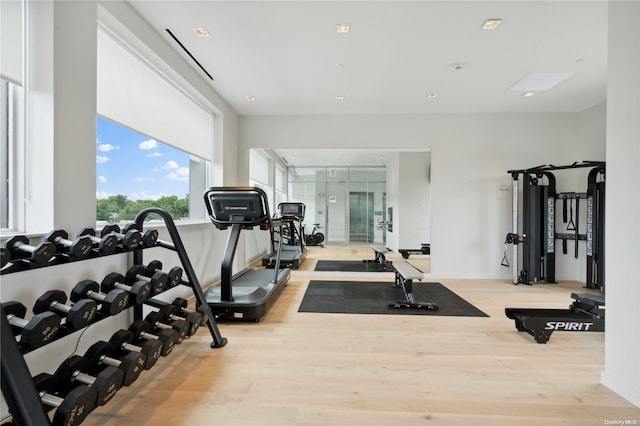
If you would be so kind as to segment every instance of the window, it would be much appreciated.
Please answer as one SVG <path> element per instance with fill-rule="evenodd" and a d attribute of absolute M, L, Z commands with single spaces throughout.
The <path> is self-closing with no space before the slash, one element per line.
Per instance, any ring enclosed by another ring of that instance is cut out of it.
<path fill-rule="evenodd" d="M 97 122 L 96 163 L 96 188 L 96 220 L 112 223 L 133 219 L 140 210 L 149 207 L 159 207 L 167 211 L 176 220 L 190 218 L 189 203 L 191 169 L 194 169 L 197 181 L 192 183 L 196 186 L 199 194 L 203 194 L 206 174 L 198 173 L 196 169 L 204 167 L 205 161 L 190 154 L 129 129 L 99 116 Z"/>
<path fill-rule="evenodd" d="M 273 188 L 270 184 L 270 169 L 271 161 L 256 150 L 250 150 L 250 165 L 249 182 L 250 186 L 258 187 L 264 190 L 267 195 L 270 213 L 273 214 L 277 207 L 274 203 Z"/>
<path fill-rule="evenodd" d="M 13 148 L 17 142 L 16 127 L 18 123 L 17 97 L 22 90 L 24 50 L 24 9 L 25 5 L 23 1 L 0 1 L 0 229 L 13 228 L 15 224 L 13 213 L 14 203 L 13 194 L 15 190 L 11 176 L 13 168 Z"/>
<path fill-rule="evenodd" d="M 153 63 L 141 52 L 135 51 L 106 28 L 100 26 L 98 34 L 97 89 L 97 113 L 96 168 L 97 172 L 96 215 L 98 221 L 116 222 L 133 219 L 142 208 L 154 206 L 167 210 L 174 219 L 205 219 L 204 204 L 201 198 L 208 181 L 213 149 L 213 114 L 161 71 L 162 64 Z"/>
<path fill-rule="evenodd" d="M 0 228 L 4 229 L 9 227 L 10 214 L 9 179 L 10 156 L 9 145 L 10 138 L 9 119 L 9 109 L 10 105 L 9 90 L 9 82 L 0 79 L 0 172 Z"/>
<path fill-rule="evenodd" d="M 286 191 L 287 187 L 286 170 L 280 165 L 276 164 L 275 171 L 275 200 L 276 206 L 283 202 L 287 201 L 286 197 L 287 197 Z"/>

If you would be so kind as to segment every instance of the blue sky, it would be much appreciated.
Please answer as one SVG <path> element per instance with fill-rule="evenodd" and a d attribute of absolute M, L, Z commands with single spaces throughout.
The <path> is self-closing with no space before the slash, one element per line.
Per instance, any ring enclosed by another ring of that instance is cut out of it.
<path fill-rule="evenodd" d="M 101 199 L 114 195 L 126 195 L 128 199 L 135 201 L 141 199 L 157 199 L 163 196 L 175 195 L 182 199 L 188 192 L 189 176 L 189 154 L 179 150 L 103 118 L 97 117 L 97 136 L 96 147 L 97 185 L 96 198 Z"/>

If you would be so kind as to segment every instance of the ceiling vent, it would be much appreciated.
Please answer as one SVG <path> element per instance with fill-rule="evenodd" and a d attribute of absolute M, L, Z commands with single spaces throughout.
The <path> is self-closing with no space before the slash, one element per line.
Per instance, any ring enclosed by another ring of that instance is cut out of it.
<path fill-rule="evenodd" d="M 561 72 L 557 73 L 549 72 L 531 72 L 525 76 L 508 89 L 511 91 L 520 92 L 537 92 L 546 91 L 551 89 L 574 75 L 574 73 L 568 72 Z"/>
<path fill-rule="evenodd" d="M 210 80 L 214 81 L 214 79 L 211 75 L 199 62 L 183 44 L 169 29 L 166 29 L 166 31 L 172 38 L 184 51 L 195 63 L 206 75 Z"/>

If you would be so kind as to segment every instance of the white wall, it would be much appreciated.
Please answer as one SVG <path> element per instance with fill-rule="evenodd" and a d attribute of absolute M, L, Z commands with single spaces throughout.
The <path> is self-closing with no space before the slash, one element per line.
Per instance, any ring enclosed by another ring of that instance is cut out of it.
<path fill-rule="evenodd" d="M 400 159 L 399 152 L 395 152 L 387 156 L 388 158 L 386 172 L 387 198 L 387 212 L 383 213 L 386 215 L 386 220 L 391 222 L 392 230 L 386 234 L 386 247 L 396 251 L 400 244 L 400 236 L 398 231 L 397 233 L 397 212 L 400 201 L 400 195 L 399 191 L 400 185 Z M 390 207 L 392 210 L 393 217 L 391 218 L 387 215 Z"/>
<path fill-rule="evenodd" d="M 430 184 L 428 178 L 430 164 L 429 162 L 430 152 L 399 152 L 399 159 L 400 164 L 399 173 L 400 185 L 398 189 L 400 201 L 397 208 L 394 212 L 394 230 L 398 231 L 399 239 L 398 244 L 402 247 L 389 247 L 395 251 L 399 249 L 419 249 L 422 243 L 429 243 L 429 229 L 430 215 L 429 194 Z"/>
<path fill-rule="evenodd" d="M 607 149 L 606 240 L 605 244 L 606 260 L 606 271 L 607 311 L 605 341 L 605 366 L 602 376 L 602 383 L 640 407 L 640 275 L 640 221 L 640 119 L 640 26 L 640 2 L 611 1 L 609 5 L 609 18 L 607 112 Z"/>
<path fill-rule="evenodd" d="M 434 249 L 431 256 L 431 275 L 439 277 L 480 278 L 509 278 L 509 271 L 500 266 L 503 249 L 504 236 L 511 228 L 511 194 L 501 199 L 498 189 L 503 186 L 511 187 L 511 179 L 506 170 L 550 163 L 567 164 L 580 159 L 604 160 L 604 139 L 597 137 L 586 137 L 578 128 L 588 119 L 595 134 L 602 134 L 604 125 L 603 107 L 585 111 L 586 118 L 580 113 L 537 113 L 404 115 L 294 116 L 241 116 L 241 148 L 337 148 L 346 146 L 364 148 L 431 149 L 431 242 Z M 576 279 L 575 267 L 571 264 L 569 272 L 559 267 L 558 274 Z M 387 235 L 391 245 L 396 235 Z M 389 206 L 396 202 L 390 193 Z M 388 141 L 401 141 L 390 147 Z"/>

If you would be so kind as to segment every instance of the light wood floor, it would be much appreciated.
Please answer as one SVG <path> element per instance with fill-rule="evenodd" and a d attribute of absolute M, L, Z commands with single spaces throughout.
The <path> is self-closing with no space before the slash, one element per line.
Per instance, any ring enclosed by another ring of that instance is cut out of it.
<path fill-rule="evenodd" d="M 615 420 L 640 422 L 640 410 L 600 384 L 603 356 L 604 334 L 554 332 L 548 345 L 536 344 L 530 335 L 516 332 L 513 321 L 504 316 L 504 306 L 566 308 L 570 302 L 570 291 L 584 291 L 578 282 L 555 285 L 515 286 L 506 281 L 474 280 L 438 280 L 449 288 L 491 316 L 489 318 L 322 314 L 296 312 L 312 274 L 304 270 L 295 273 L 273 308 L 260 323 L 223 323 L 218 326 L 230 343 L 220 349 L 210 349 L 211 338 L 206 328 L 177 347 L 171 355 L 160 360 L 154 369 L 147 371 L 130 387 L 122 389 L 111 402 L 93 412 L 83 424 L 107 426 L 176 425 L 350 425 L 604 425 Z M 318 258 L 368 259 L 371 250 L 366 247 L 311 248 L 307 261 L 310 265 Z M 425 256 L 411 256 L 410 263 L 428 262 Z M 382 273 L 379 279 L 392 281 L 391 274 Z M 350 281 L 358 276 L 346 274 Z"/>

